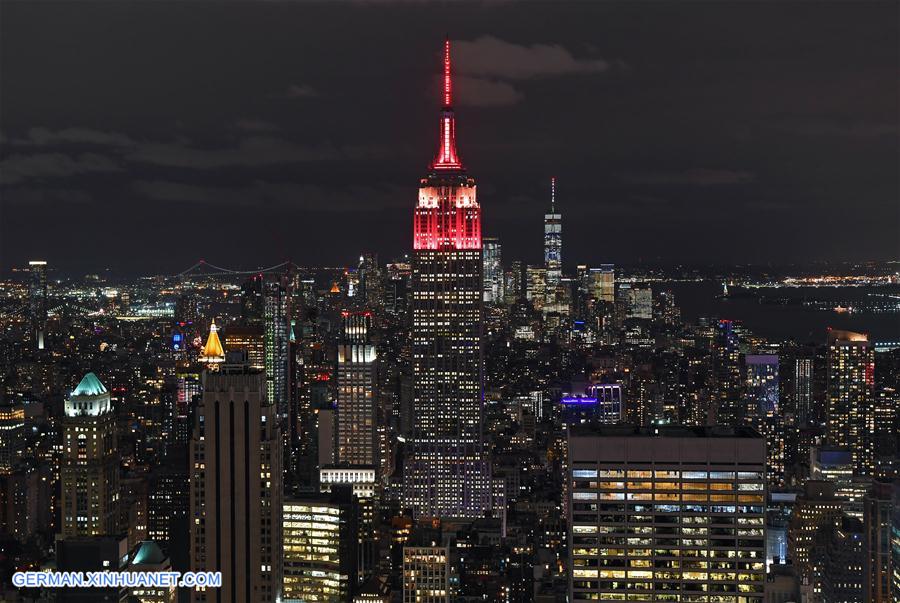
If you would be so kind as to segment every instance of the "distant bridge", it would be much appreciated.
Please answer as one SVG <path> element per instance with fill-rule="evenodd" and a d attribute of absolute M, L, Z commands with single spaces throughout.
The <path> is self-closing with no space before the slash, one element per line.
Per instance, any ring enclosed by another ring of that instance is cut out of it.
<path fill-rule="evenodd" d="M 218 266 L 201 259 L 191 266 L 174 276 L 179 277 L 194 275 L 223 276 L 236 275 L 244 275 L 273 272 L 281 269 L 292 268 L 299 269 L 300 267 L 292 261 L 288 260 L 266 268 L 261 268 L 250 270 L 236 270 Z"/>

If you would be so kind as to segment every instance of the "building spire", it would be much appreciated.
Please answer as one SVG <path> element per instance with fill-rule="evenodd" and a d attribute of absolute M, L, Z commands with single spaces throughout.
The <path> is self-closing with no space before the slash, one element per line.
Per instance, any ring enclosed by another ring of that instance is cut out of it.
<path fill-rule="evenodd" d="M 455 116 L 452 106 L 452 87 L 450 42 L 449 36 L 445 39 L 443 63 L 443 103 L 440 121 L 440 141 L 438 153 L 431 167 L 435 170 L 462 170 L 463 168 L 456 149 L 455 134 Z"/>
<path fill-rule="evenodd" d="M 556 213 L 555 210 L 556 185 L 556 180 L 555 176 L 551 178 L 551 213 Z"/>

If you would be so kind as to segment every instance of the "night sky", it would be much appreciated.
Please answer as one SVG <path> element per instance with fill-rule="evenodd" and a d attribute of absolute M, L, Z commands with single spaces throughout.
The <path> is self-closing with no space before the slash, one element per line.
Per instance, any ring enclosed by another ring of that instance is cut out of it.
<path fill-rule="evenodd" d="M 896 2 L 512 3 L 471 4 L 148 2 L 3 2 L 0 14 L 0 271 L 39 257 L 67 272 L 175 273 L 201 258 L 232 268 L 270 265 L 289 258 L 301 264 L 345 265 L 367 249 L 386 261 L 411 249 L 411 221 L 417 186 L 437 148 L 439 55 L 445 34 L 453 40 L 458 140 L 461 157 L 478 184 L 486 235 L 500 236 L 505 260 L 541 261 L 542 215 L 549 202 L 549 177 L 558 176 L 558 204 L 564 215 L 564 263 L 688 261 L 706 263 L 897 259 L 900 218 L 898 186 L 898 17 Z"/>

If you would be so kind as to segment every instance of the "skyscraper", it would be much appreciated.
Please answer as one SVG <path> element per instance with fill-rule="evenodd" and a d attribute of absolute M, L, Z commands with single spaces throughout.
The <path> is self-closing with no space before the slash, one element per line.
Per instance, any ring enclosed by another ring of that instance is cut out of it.
<path fill-rule="evenodd" d="M 337 463 L 356 466 L 375 466 L 377 462 L 377 412 L 375 392 L 376 350 L 371 340 L 372 316 L 369 311 L 357 312 L 344 311 L 342 315 L 342 332 L 337 354 Z"/>
<path fill-rule="evenodd" d="M 240 363 L 225 362 L 219 372 L 205 372 L 203 397 L 195 412 L 193 435 L 190 446 L 191 570 L 222 572 L 222 588 L 193 591 L 194 602 L 224 603 L 230 601 L 274 602 L 281 599 L 282 579 L 282 447 L 280 427 L 275 406 L 267 399 L 265 375 Z"/>
<path fill-rule="evenodd" d="M 589 296 L 594 301 L 599 301 L 611 303 L 615 302 L 615 270 L 613 264 L 602 264 L 597 268 L 591 268 L 589 272 Z"/>
<path fill-rule="evenodd" d="M 443 102 L 440 120 L 440 146 L 429 172 L 420 182 L 419 197 L 414 216 L 414 243 L 412 287 L 413 440 L 405 466 L 404 483 L 404 502 L 419 515 L 446 517 L 464 516 L 478 517 L 490 506 L 490 480 L 482 445 L 482 305 L 483 292 L 481 218 L 474 179 L 467 175 L 456 149 L 451 74 L 450 45 L 447 39 L 444 50 Z"/>
<path fill-rule="evenodd" d="M 554 176 L 551 180 L 551 206 L 549 212 L 544 215 L 544 253 L 547 289 L 549 294 L 554 294 L 562 275 L 562 214 L 557 212 L 555 203 L 556 199 L 556 179 Z"/>
<path fill-rule="evenodd" d="M 502 303 L 504 296 L 504 274 L 501 261 L 501 245 L 499 239 L 495 237 L 485 237 L 483 240 L 483 264 L 484 286 L 484 302 L 489 303 Z"/>
<path fill-rule="evenodd" d="M 116 420 L 108 390 L 93 372 L 88 372 L 64 404 L 64 415 L 61 421 L 63 440 L 60 474 L 61 486 L 61 535 L 66 538 L 73 537 L 111 535 L 118 533 L 119 473 L 119 459 L 116 435 Z"/>
<path fill-rule="evenodd" d="M 765 436 L 767 447 L 767 471 L 770 484 L 778 484 L 784 480 L 785 451 L 784 422 L 779 393 L 779 359 L 777 355 L 760 354 L 745 356 L 746 376 L 746 407 L 744 413 L 744 421 Z"/>
<path fill-rule="evenodd" d="M 670 426 L 639 428 L 628 426 L 574 427 L 568 440 L 569 580 L 569 600 L 716 601 L 762 602 L 765 582 L 765 443 L 753 430 Z"/>
<path fill-rule="evenodd" d="M 30 300 L 30 315 L 35 346 L 38 349 L 44 349 L 44 334 L 48 312 L 47 301 L 47 262 L 42 260 L 33 260 L 28 263 L 31 275 L 29 296 Z"/>
<path fill-rule="evenodd" d="M 283 530 L 284 556 L 284 602 L 304 602 L 312 601 L 330 602 L 349 601 L 357 582 L 357 504 L 349 486 L 337 487 L 330 493 L 310 494 L 300 498 L 291 498 L 284 501 L 284 524 L 276 527 Z"/>
<path fill-rule="evenodd" d="M 871 471 L 875 459 L 869 443 L 869 422 L 874 399 L 874 352 L 866 334 L 837 330 L 828 330 L 827 382 L 827 438 L 829 444 L 850 450 L 857 473 L 867 476 Z"/>

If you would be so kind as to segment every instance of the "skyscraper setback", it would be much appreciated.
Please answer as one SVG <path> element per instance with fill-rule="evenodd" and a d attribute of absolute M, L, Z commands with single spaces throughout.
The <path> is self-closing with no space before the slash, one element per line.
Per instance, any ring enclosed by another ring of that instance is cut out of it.
<path fill-rule="evenodd" d="M 440 121 L 440 146 L 428 174 L 420 181 L 419 197 L 414 216 L 414 248 L 412 282 L 413 440 L 405 466 L 404 485 L 404 502 L 420 515 L 443 517 L 478 517 L 490 506 L 490 480 L 482 444 L 482 300 L 483 293 L 481 219 L 474 179 L 467 175 L 456 149 L 451 73 L 450 44 L 448 39 L 444 49 L 443 100 Z"/>

